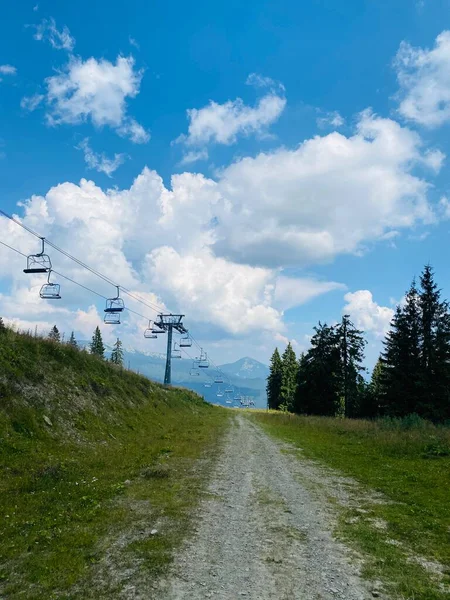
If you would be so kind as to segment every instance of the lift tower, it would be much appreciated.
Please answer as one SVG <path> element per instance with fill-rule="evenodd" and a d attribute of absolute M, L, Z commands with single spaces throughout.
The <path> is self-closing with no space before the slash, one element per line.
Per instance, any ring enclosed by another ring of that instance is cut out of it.
<path fill-rule="evenodd" d="M 171 385 L 171 368 L 172 346 L 172 335 L 174 329 L 181 334 L 187 334 L 188 330 L 184 326 L 182 322 L 184 315 L 178 314 L 159 314 L 157 319 L 153 324 L 161 330 L 168 333 L 167 346 L 166 362 L 164 382 L 165 385 Z"/>

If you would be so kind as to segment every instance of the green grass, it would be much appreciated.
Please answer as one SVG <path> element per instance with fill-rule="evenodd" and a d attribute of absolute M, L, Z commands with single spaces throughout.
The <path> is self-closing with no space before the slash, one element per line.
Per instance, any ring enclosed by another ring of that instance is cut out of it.
<path fill-rule="evenodd" d="M 381 503 L 359 498 L 359 507 L 368 512 L 362 513 L 354 507 L 341 508 L 340 523 L 337 534 L 368 556 L 364 573 L 370 579 L 380 578 L 386 582 L 392 598 L 410 598 L 416 600 L 442 600 L 449 597 L 443 586 L 450 584 L 450 429 L 433 425 L 417 419 L 369 421 L 296 416 L 277 413 L 258 413 L 251 415 L 270 433 L 301 448 L 304 456 L 316 459 L 355 479 L 365 487 L 382 493 L 388 502 Z M 435 575 L 415 561 L 414 556 L 443 565 L 444 576 Z M 385 530 L 374 527 L 376 521 L 387 524 Z"/>
<path fill-rule="evenodd" d="M 212 459 L 218 451 L 218 442 L 227 424 L 229 413 L 205 403 L 193 393 L 182 389 L 163 387 L 135 374 L 120 369 L 72 348 L 8 331 L 0 337 L 0 547 L 0 596 L 13 599 L 98 598 L 114 597 L 122 588 L 131 569 L 136 579 L 145 582 L 164 572 L 171 560 L 173 552 L 189 530 L 192 511 L 202 496 Z"/>

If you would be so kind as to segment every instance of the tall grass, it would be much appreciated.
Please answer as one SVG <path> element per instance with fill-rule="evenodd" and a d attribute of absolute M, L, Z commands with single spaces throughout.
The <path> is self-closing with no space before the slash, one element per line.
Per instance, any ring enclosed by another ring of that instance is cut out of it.
<path fill-rule="evenodd" d="M 190 515 L 202 492 L 208 471 L 206 456 L 214 456 L 229 414 L 205 403 L 196 394 L 184 389 L 167 388 L 69 346 L 10 331 L 0 333 L 0 533 L 0 596 L 11 599 L 88 598 L 119 597 L 131 568 L 136 576 L 153 580 L 170 562 L 173 550 L 189 529 Z M 113 563 L 114 577 L 99 576 L 99 571 L 111 557 L 117 539 L 123 540 Z M 149 534 L 153 527 L 159 531 L 157 535 Z"/>
<path fill-rule="evenodd" d="M 306 417 L 287 414 L 258 412 L 252 416 L 271 433 L 301 448 L 304 456 L 316 459 L 357 480 L 362 486 L 381 492 L 386 500 L 385 504 L 367 501 L 364 507 L 367 512 L 366 520 L 353 508 L 344 510 L 339 534 L 373 557 L 367 569 L 368 576 L 380 576 L 396 584 L 391 588 L 392 598 L 413 598 L 417 600 L 436 600 L 447 597 L 440 586 L 450 582 L 448 575 L 438 584 L 425 569 L 411 562 L 411 555 L 442 564 L 443 570 L 450 574 L 450 427 L 437 426 L 414 415 L 403 419 L 359 420 L 319 417 Z M 386 530 L 380 531 L 373 528 L 372 519 L 379 519 L 386 523 Z"/>

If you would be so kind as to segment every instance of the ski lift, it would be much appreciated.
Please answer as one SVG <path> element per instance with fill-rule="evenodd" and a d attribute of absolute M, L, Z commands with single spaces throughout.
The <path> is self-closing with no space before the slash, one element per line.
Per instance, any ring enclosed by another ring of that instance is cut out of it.
<path fill-rule="evenodd" d="M 221 376 L 218 376 L 214 379 L 214 383 L 219 384 L 223 384 L 223 378 Z"/>
<path fill-rule="evenodd" d="M 117 287 L 117 296 L 113 298 L 106 299 L 106 306 L 104 312 L 107 313 L 119 313 L 123 311 L 125 307 L 124 302 L 122 298 L 120 298 L 120 290 L 119 286 L 115 286 Z"/>
<path fill-rule="evenodd" d="M 208 361 L 206 352 L 204 353 L 202 347 L 201 350 L 200 356 L 198 359 L 198 367 L 201 368 L 209 368 L 209 361 Z"/>
<path fill-rule="evenodd" d="M 149 339 L 155 339 L 157 338 L 157 334 L 154 332 L 151 323 L 153 322 L 150 320 L 147 328 L 145 329 L 144 334 L 144 338 Z"/>
<path fill-rule="evenodd" d="M 196 364 L 194 360 L 191 370 L 190 368 L 190 370 L 189 374 L 192 376 L 199 376 L 200 374 L 200 372 L 199 372 Z"/>
<path fill-rule="evenodd" d="M 206 382 L 204 385 L 205 388 L 211 388 L 211 384 L 210 382 Z"/>
<path fill-rule="evenodd" d="M 217 397 L 223 397 L 223 393 L 220 387 L 219 387 L 216 394 Z"/>
<path fill-rule="evenodd" d="M 225 389 L 225 393 L 230 394 L 228 393 L 232 393 L 234 392 L 233 388 L 229 387 L 228 387 Z"/>
<path fill-rule="evenodd" d="M 175 342 L 174 345 L 171 355 L 171 358 L 176 359 L 181 359 L 181 350 L 178 346 L 177 348 L 177 342 Z"/>
<path fill-rule="evenodd" d="M 104 323 L 107 324 L 113 325 L 117 325 L 121 323 L 120 316 L 120 312 L 105 312 L 104 319 Z"/>
<path fill-rule="evenodd" d="M 43 273 L 50 272 L 52 268 L 50 257 L 45 253 L 45 238 L 41 238 L 42 245 L 41 252 L 34 255 L 27 256 L 27 268 L 23 270 L 25 274 L 26 273 L 32 274 L 37 273 Z"/>
<path fill-rule="evenodd" d="M 232 403 L 231 399 L 226 399 L 225 403 L 227 404 L 231 404 Z"/>
<path fill-rule="evenodd" d="M 186 336 L 181 337 L 179 345 L 181 348 L 186 347 L 191 347 L 192 345 L 192 340 L 190 337 L 189 333 L 187 333 Z"/>
<path fill-rule="evenodd" d="M 55 283 L 50 282 L 51 270 L 48 270 L 48 279 L 47 283 L 42 286 L 39 293 L 41 299 L 61 299 L 60 290 L 60 285 Z"/>
<path fill-rule="evenodd" d="M 242 399 L 241 398 L 240 394 L 236 394 L 234 397 L 234 400 L 238 402 Z"/>

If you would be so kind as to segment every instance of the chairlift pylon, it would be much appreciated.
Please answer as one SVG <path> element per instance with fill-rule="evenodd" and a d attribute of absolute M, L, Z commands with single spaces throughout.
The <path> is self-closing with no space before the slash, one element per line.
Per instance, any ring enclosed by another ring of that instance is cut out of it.
<path fill-rule="evenodd" d="M 48 270 L 48 278 L 47 283 L 42 286 L 39 293 L 41 299 L 61 299 L 60 290 L 60 285 L 55 283 L 50 282 L 51 270 Z"/>
<path fill-rule="evenodd" d="M 52 265 L 50 258 L 45 252 L 45 238 L 41 238 L 42 245 L 41 252 L 36 254 L 27 256 L 27 268 L 22 271 L 28 274 L 41 273 L 45 273 L 51 271 Z"/>
<path fill-rule="evenodd" d="M 154 331 L 152 327 L 152 321 L 150 320 L 147 328 L 145 329 L 144 334 L 144 338 L 149 339 L 157 339 L 157 335 Z"/>

